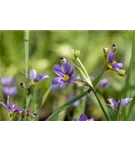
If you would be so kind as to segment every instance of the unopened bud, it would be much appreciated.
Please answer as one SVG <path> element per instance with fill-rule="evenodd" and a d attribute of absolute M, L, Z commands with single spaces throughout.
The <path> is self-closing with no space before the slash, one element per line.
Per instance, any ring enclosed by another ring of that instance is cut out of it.
<path fill-rule="evenodd" d="M 110 50 L 106 47 L 105 48 L 104 46 L 103 51 L 106 55 L 109 51 Z"/>
<path fill-rule="evenodd" d="M 121 69 L 121 70 L 118 71 L 118 75 L 123 76 L 127 75 L 126 74 L 126 71 Z"/>
<path fill-rule="evenodd" d="M 25 83 L 23 82 L 21 82 L 20 85 L 22 88 L 25 88 Z"/>
<path fill-rule="evenodd" d="M 112 51 L 115 52 L 117 48 L 117 47 L 114 43 L 111 48 Z"/>
<path fill-rule="evenodd" d="M 65 64 L 67 62 L 66 58 L 62 57 L 60 59 L 61 64 Z"/>
<path fill-rule="evenodd" d="M 80 55 L 80 51 L 79 50 L 75 50 L 74 54 L 75 58 L 79 57 Z"/>

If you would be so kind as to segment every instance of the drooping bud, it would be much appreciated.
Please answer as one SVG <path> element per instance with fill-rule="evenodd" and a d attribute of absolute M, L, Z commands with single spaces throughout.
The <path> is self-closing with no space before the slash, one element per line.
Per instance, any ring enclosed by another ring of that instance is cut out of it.
<path fill-rule="evenodd" d="M 74 53 L 75 58 L 78 58 L 80 55 L 80 51 L 79 50 L 75 50 Z"/>
<path fill-rule="evenodd" d="M 126 74 L 126 71 L 121 69 L 121 70 L 118 71 L 118 75 L 123 76 L 127 75 Z"/>
<path fill-rule="evenodd" d="M 111 48 L 112 51 L 115 52 L 117 48 L 117 47 L 114 43 Z"/>
<path fill-rule="evenodd" d="M 62 57 L 60 58 L 60 62 L 63 66 L 67 61 L 66 58 Z"/>

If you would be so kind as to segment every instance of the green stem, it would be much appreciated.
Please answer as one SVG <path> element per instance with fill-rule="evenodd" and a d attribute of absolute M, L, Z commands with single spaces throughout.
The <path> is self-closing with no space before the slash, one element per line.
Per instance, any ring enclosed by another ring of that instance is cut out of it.
<path fill-rule="evenodd" d="M 87 77 L 88 79 L 89 77 L 89 76 L 85 68 L 79 58 L 76 58 L 76 60 L 79 64 L 82 69 Z"/>
<path fill-rule="evenodd" d="M 93 92 L 102 110 L 105 116 L 108 121 L 111 120 L 107 113 L 105 109 L 98 96 L 95 90 L 96 89 L 92 89 Z"/>
<path fill-rule="evenodd" d="M 13 113 L 12 112 L 8 112 L 8 121 L 13 121 Z"/>
<path fill-rule="evenodd" d="M 25 70 L 26 80 L 28 77 L 28 66 L 29 52 L 29 31 L 27 30 L 25 31 L 24 32 L 24 44 L 25 48 L 24 46 L 25 52 Z"/>
<path fill-rule="evenodd" d="M 53 113 L 48 117 L 46 121 L 53 121 L 54 120 L 56 115 L 63 111 L 63 110 L 68 108 L 75 102 L 88 94 L 91 90 L 92 89 L 88 89 L 88 90 L 84 92 L 76 97 L 69 101 L 65 104 L 59 108 Z"/>
<path fill-rule="evenodd" d="M 76 58 L 76 60 L 78 63 L 80 67 L 84 74 L 85 74 L 86 78 L 85 78 L 88 83 L 91 87 L 93 87 L 92 83 L 88 74 L 85 68 L 79 58 Z"/>
<path fill-rule="evenodd" d="M 95 87 L 101 78 L 103 74 L 106 70 L 107 69 L 107 65 L 105 64 L 104 68 L 102 70 L 93 82 L 93 86 Z"/>
<path fill-rule="evenodd" d="M 29 32 L 30 31 L 26 30 L 24 32 L 24 43 L 25 57 L 25 69 L 26 81 L 28 78 L 28 66 L 29 52 Z M 24 109 L 25 108 L 27 108 L 28 98 L 27 93 L 26 93 L 24 105 Z M 25 116 L 25 121 L 26 119 L 27 109 L 26 109 Z"/>
<path fill-rule="evenodd" d="M 118 109 L 117 121 L 120 121 L 121 111 L 122 110 Z"/>

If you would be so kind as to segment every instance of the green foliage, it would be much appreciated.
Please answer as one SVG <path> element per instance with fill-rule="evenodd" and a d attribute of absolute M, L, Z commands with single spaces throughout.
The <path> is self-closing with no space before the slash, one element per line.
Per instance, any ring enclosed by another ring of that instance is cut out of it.
<path fill-rule="evenodd" d="M 124 64 L 124 68 L 127 72 L 127 77 L 122 77 L 118 76 L 115 72 L 109 71 L 105 72 L 102 78 L 108 78 L 111 82 L 111 86 L 107 89 L 102 90 L 99 84 L 95 87 L 99 95 L 102 95 L 102 101 L 106 102 L 107 97 L 111 96 L 117 99 L 121 98 L 119 93 L 124 89 L 129 74 L 130 74 L 130 78 L 129 85 L 125 92 L 124 97 L 128 96 L 133 97 L 135 93 L 134 92 L 134 81 L 135 77 L 134 66 L 134 59 L 132 62 L 132 66 L 129 73 L 128 69 L 130 63 L 131 55 L 133 59 L 134 53 L 131 54 L 133 35 L 133 31 L 55 31 L 30 31 L 29 36 L 30 36 L 29 47 L 29 55 L 28 70 L 35 68 L 38 73 L 46 72 L 50 77 L 46 80 L 40 82 L 36 85 L 35 92 L 33 96 L 33 100 L 30 106 L 30 111 L 34 111 L 38 107 L 42 106 L 42 107 L 39 113 L 38 120 L 44 120 L 48 118 L 50 114 L 56 110 L 61 106 L 62 100 L 62 96 L 65 96 L 64 102 L 67 101 L 67 95 L 74 94 L 74 92 L 76 97 L 79 90 L 75 90 L 72 85 L 70 85 L 64 89 L 60 89 L 58 95 L 56 92 L 50 91 L 49 95 L 45 94 L 48 88 L 50 87 L 51 79 L 55 76 L 52 70 L 53 64 L 59 64 L 59 57 L 65 57 L 71 62 L 73 55 L 71 49 L 76 49 L 80 51 L 80 55 L 79 57 L 91 77 L 97 77 L 102 70 L 104 66 L 104 58 L 103 47 L 107 47 L 110 49 L 111 44 L 116 44 L 118 48 L 116 52 L 116 59 Z M 26 81 L 25 74 L 26 70 L 25 66 L 24 31 L 0 31 L 0 76 L 13 76 L 15 79 L 15 84 L 18 89 L 18 94 L 12 99 L 13 103 L 18 103 L 19 107 L 23 107 L 25 97 L 24 91 L 20 86 L 20 82 Z M 88 116 L 89 118 L 94 116 L 98 120 L 102 119 L 102 113 L 98 108 L 98 104 L 94 104 L 92 96 L 86 98 L 86 104 L 82 108 Z M 74 112 L 77 112 L 75 108 L 72 107 L 67 109 L 72 113 L 64 114 L 63 118 L 71 120 L 74 118 L 70 118 Z M 0 112 L 1 120 L 6 120 L 7 116 L 6 110 L 0 106 Z M 135 108 L 133 105 L 129 120 L 135 120 L 135 116 L 133 115 Z M 0 101 L 5 102 L 2 92 L 0 96 Z M 93 85 L 97 84 L 99 80 L 95 81 L 94 79 Z M 127 109 L 127 113 L 129 109 L 130 105 Z M 77 86 L 80 88 L 81 84 Z M 112 114 L 112 118 L 114 117 Z M 1 90 L 1 84 L 0 87 Z M 73 115 L 76 116 L 76 114 Z"/>

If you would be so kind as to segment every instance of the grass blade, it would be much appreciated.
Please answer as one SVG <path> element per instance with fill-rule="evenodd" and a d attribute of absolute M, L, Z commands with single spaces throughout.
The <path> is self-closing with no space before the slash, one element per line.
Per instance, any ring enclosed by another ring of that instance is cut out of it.
<path fill-rule="evenodd" d="M 133 64 L 134 65 L 135 50 L 135 30 L 133 34 L 132 50 L 131 54 L 131 58 L 129 66 L 127 73 L 127 76 L 124 88 L 123 89 L 121 96 L 121 98 L 124 97 L 126 97 L 128 92 L 129 92 L 130 88 L 130 82 L 132 71 L 133 66 L 134 68 Z M 128 116 L 129 116 L 132 111 L 132 110 L 134 103 L 131 103 L 133 104 L 129 107 L 129 111 L 127 116 L 125 113 L 126 113 L 126 107 L 124 110 L 124 120 L 126 120 Z M 134 101 L 134 98 L 133 99 Z"/>
<path fill-rule="evenodd" d="M 123 89 L 121 96 L 122 97 L 126 95 L 130 86 L 130 81 L 132 69 L 135 55 L 135 30 L 133 34 L 133 38 L 132 47 L 131 58 L 129 66 L 127 73 L 127 76 L 124 88 Z"/>
<path fill-rule="evenodd" d="M 51 113 L 53 114 L 49 116 L 46 121 L 53 121 L 55 118 L 55 116 L 64 110 L 68 108 L 75 102 L 88 94 L 91 90 L 92 89 L 88 89 L 88 90 L 84 92 L 76 97 L 69 101 L 65 104 L 59 108 L 53 113 Z"/>

